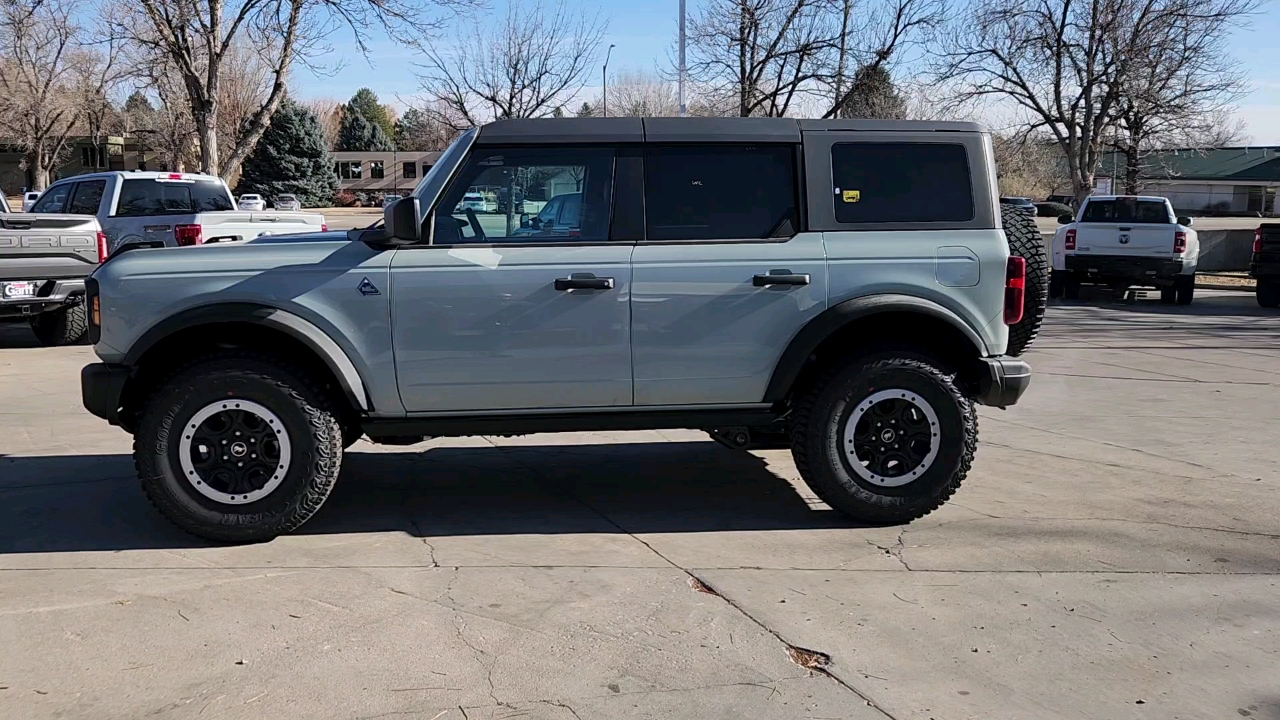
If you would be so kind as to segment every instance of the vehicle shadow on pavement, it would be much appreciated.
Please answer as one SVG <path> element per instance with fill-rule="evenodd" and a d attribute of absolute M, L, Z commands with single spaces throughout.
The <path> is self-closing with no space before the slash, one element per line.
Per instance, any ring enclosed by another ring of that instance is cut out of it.
<path fill-rule="evenodd" d="M 709 441 L 580 445 L 518 445 L 431 448 L 418 452 L 349 452 L 340 481 L 326 504 L 297 534 L 333 534 L 399 531 L 418 536 L 607 533 L 662 533 L 850 527 L 855 525 L 817 501 L 799 495 L 790 482 L 772 472 L 764 459 L 754 454 L 729 451 Z M 175 528 L 150 505 L 138 487 L 131 459 L 125 455 L 0 457 L 0 554 L 186 548 L 212 545 Z"/>
<path fill-rule="evenodd" d="M 41 346 L 26 320 L 7 320 L 0 322 L 0 349 L 33 348 Z"/>
<path fill-rule="evenodd" d="M 1089 288 L 1095 292 L 1082 291 L 1080 300 L 1050 300 L 1050 306 L 1057 308 L 1074 308 L 1087 307 L 1153 315 L 1184 316 L 1265 317 L 1280 318 L 1280 312 L 1257 305 L 1252 293 L 1236 292 L 1208 295 L 1198 295 L 1191 305 L 1167 305 L 1159 302 L 1159 291 L 1146 290 L 1146 296 L 1132 301 L 1112 299 L 1108 291 L 1101 288 Z"/>

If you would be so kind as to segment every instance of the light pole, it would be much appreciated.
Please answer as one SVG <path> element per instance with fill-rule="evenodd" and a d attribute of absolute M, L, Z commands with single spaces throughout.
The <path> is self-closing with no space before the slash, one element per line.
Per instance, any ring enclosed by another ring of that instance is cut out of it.
<path fill-rule="evenodd" d="M 607 68 L 612 49 L 617 45 L 611 43 L 607 51 L 602 71 L 602 116 L 607 118 Z"/>
<path fill-rule="evenodd" d="M 679 0 L 679 39 L 678 58 L 679 62 L 678 75 L 678 106 L 679 116 L 684 117 L 686 113 L 685 93 L 686 71 L 686 0 Z"/>

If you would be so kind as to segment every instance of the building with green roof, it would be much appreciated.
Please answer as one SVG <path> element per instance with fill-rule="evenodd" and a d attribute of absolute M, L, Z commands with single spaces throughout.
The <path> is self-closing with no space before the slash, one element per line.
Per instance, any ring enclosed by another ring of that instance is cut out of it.
<path fill-rule="evenodd" d="M 1207 149 L 1172 149 L 1154 152 L 1144 158 L 1139 173 L 1139 192 L 1145 195 L 1157 195 L 1169 198 L 1179 213 L 1195 215 L 1273 215 L 1277 213 L 1276 190 L 1280 185 L 1280 145 Z M 1097 175 L 1101 188 L 1123 189 L 1127 156 L 1123 152 L 1107 153 Z"/>

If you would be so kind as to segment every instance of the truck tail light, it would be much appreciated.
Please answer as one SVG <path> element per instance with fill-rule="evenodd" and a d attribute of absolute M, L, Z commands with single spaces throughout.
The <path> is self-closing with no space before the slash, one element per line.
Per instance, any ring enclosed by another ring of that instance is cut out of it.
<path fill-rule="evenodd" d="M 1009 256 L 1007 264 L 1004 307 L 1004 321 L 1006 325 L 1014 325 L 1022 320 L 1024 311 L 1025 297 L 1026 259 L 1018 256 Z"/>
<path fill-rule="evenodd" d="M 327 223 L 322 223 L 321 228 L 321 232 L 327 232 L 329 228 L 328 227 Z"/>
<path fill-rule="evenodd" d="M 105 233 L 99 230 L 96 234 L 96 243 L 98 260 L 99 264 L 105 262 L 108 256 L 108 250 L 107 237 Z"/>
<path fill-rule="evenodd" d="M 202 226 L 197 224 L 191 225 L 177 225 L 174 229 L 174 235 L 178 246 L 192 246 L 203 244 L 202 230 Z"/>
<path fill-rule="evenodd" d="M 1068 251 L 1074 251 L 1076 248 L 1076 229 L 1073 228 L 1066 231 L 1065 236 L 1064 249 Z"/>
<path fill-rule="evenodd" d="M 1186 232 L 1178 231 L 1174 235 L 1174 245 L 1173 252 L 1176 254 L 1186 252 L 1187 238 Z"/>
<path fill-rule="evenodd" d="M 1252 252 L 1257 255 L 1262 252 L 1262 237 L 1263 235 L 1262 230 L 1260 227 L 1255 230 Z"/>

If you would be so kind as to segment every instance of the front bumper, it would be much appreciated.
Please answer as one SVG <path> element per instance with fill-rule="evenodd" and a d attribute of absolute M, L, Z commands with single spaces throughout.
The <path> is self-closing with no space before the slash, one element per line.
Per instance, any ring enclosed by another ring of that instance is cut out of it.
<path fill-rule="evenodd" d="M 0 318 L 7 318 L 37 315 L 47 311 L 82 302 L 85 294 L 85 282 L 83 278 L 46 280 L 41 283 L 35 297 L 10 299 L 0 298 Z"/>
<path fill-rule="evenodd" d="M 127 366 L 102 363 L 86 365 L 81 371 L 82 400 L 84 407 L 92 414 L 107 421 L 113 425 L 120 425 L 119 411 L 125 384 L 132 370 Z"/>
<path fill-rule="evenodd" d="M 1031 368 L 1025 361 L 1005 356 L 981 359 L 984 366 L 979 379 L 979 392 L 975 400 L 980 404 L 1002 408 L 1016 404 L 1029 385 L 1031 378 Z"/>
<path fill-rule="evenodd" d="M 1066 255 L 1065 260 L 1065 269 L 1078 280 L 1102 281 L 1125 280 L 1137 283 L 1159 281 L 1170 282 L 1183 273 L 1185 262 L 1181 259 L 1168 259 L 1149 257 L 1094 255 L 1077 255 Z"/>

